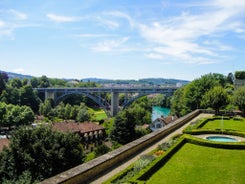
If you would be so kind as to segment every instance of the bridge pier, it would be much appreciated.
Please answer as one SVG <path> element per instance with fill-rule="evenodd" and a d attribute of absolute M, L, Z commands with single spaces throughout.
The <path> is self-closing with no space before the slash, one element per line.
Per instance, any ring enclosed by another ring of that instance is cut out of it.
<path fill-rule="evenodd" d="M 56 95 L 55 92 L 49 91 L 45 91 L 45 100 L 48 99 L 56 100 L 55 99 Z"/>
<path fill-rule="evenodd" d="M 119 105 L 119 93 L 117 92 L 112 92 L 111 95 L 111 116 L 115 116 L 117 114 Z"/>

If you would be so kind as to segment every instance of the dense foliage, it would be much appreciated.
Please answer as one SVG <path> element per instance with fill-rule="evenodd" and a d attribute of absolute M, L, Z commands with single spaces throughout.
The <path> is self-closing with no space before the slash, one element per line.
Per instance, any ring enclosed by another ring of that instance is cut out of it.
<path fill-rule="evenodd" d="M 91 117 L 90 116 L 89 110 L 87 106 L 83 103 L 80 103 L 80 105 L 75 105 L 73 106 L 69 104 L 66 104 L 66 105 L 62 102 L 58 105 L 54 107 L 53 108 L 51 102 L 49 99 L 40 104 L 39 113 L 44 116 L 49 117 L 51 120 L 55 118 L 66 119 L 73 119 L 77 121 L 78 122 L 82 122 L 89 121 Z"/>
<path fill-rule="evenodd" d="M 172 98 L 171 105 L 171 112 L 172 114 L 176 114 L 178 116 L 182 116 L 196 109 L 201 108 L 206 108 L 210 107 L 215 109 L 217 110 L 228 103 L 230 96 L 232 92 L 233 88 L 230 83 L 229 84 L 228 78 L 221 74 L 217 74 L 215 73 L 213 74 L 209 74 L 205 75 L 198 79 L 193 80 L 192 82 L 183 87 L 178 89 L 174 94 Z"/>
<path fill-rule="evenodd" d="M 3 102 L 0 102 L 0 127 L 7 127 L 11 128 L 13 126 L 18 127 L 16 126 L 25 125 L 30 125 L 34 120 L 34 113 L 30 107 L 26 106 L 21 106 L 17 105 L 7 104 Z"/>
<path fill-rule="evenodd" d="M 229 97 L 227 92 L 223 87 L 219 86 L 215 86 L 215 87 L 206 92 L 202 98 L 202 103 L 201 103 L 204 108 L 212 107 L 215 111 L 216 113 L 214 114 L 219 114 L 219 111 L 220 107 L 223 107 L 228 104 Z"/>
<path fill-rule="evenodd" d="M 4 180 L 16 180 L 25 172 L 30 173 L 32 181 L 37 180 L 41 180 L 49 177 L 82 163 L 84 157 L 82 149 L 80 145 L 80 139 L 77 135 L 70 133 L 64 133 L 56 132 L 52 131 L 50 127 L 42 127 L 34 129 L 27 127 L 23 127 L 14 132 L 11 139 L 10 146 L 8 149 L 4 149 L 0 154 L 0 183 Z"/>
<path fill-rule="evenodd" d="M 244 116 L 245 114 L 245 86 L 244 86 L 240 88 L 239 88 L 236 90 L 235 91 L 233 96 L 233 100 L 234 104 L 238 106 L 241 111 L 242 109 Z"/>
<path fill-rule="evenodd" d="M 235 74 L 235 78 L 238 79 L 245 79 L 245 71 L 236 71 Z"/>
<path fill-rule="evenodd" d="M 140 125 L 149 124 L 151 123 L 151 116 L 152 104 L 149 99 L 150 98 L 144 97 L 142 97 L 133 103 L 131 106 L 124 110 L 119 112 L 116 116 L 114 120 L 114 124 L 110 133 L 110 137 L 112 141 L 122 144 L 126 144 L 147 133 L 146 131 L 141 131 L 138 129 L 136 129 L 136 125 Z"/>
<path fill-rule="evenodd" d="M 130 142 L 134 140 L 135 138 L 136 133 L 135 132 L 135 126 L 136 126 L 135 122 L 131 121 L 132 118 L 133 120 L 133 114 L 131 114 L 128 110 L 124 110 L 124 111 L 119 112 L 115 118 L 113 128 L 111 132 L 110 137 L 112 140 L 121 144 L 125 144 Z"/>

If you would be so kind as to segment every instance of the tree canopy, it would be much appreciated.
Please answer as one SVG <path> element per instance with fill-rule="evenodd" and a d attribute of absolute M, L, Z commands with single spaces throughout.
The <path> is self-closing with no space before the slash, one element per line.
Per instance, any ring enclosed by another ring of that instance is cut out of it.
<path fill-rule="evenodd" d="M 213 74 L 211 73 L 194 80 L 185 86 L 181 88 L 178 89 L 174 94 L 171 101 L 171 113 L 180 116 L 182 116 L 196 109 L 205 107 L 203 106 L 208 104 L 202 102 L 204 94 L 216 86 L 220 86 L 224 89 L 226 87 L 228 83 L 227 79 L 224 75 L 215 73 Z"/>
<path fill-rule="evenodd" d="M 220 86 L 215 86 L 215 87 L 206 92 L 202 98 L 202 105 L 204 108 L 213 107 L 211 108 L 215 109 L 215 114 L 218 115 L 219 113 L 219 109 L 223 106 L 227 105 L 229 99 L 228 94 L 224 88 Z"/>
<path fill-rule="evenodd" d="M 9 148 L 3 150 L 0 154 L 0 182 L 4 180 L 15 180 L 19 177 L 25 172 L 29 172 L 33 180 L 42 180 L 52 176 L 77 165 L 83 163 L 84 155 L 80 143 L 80 139 L 78 135 L 71 133 L 64 133 L 52 131 L 51 127 L 41 127 L 34 129 L 29 128 L 31 127 L 22 127 L 16 130 L 12 136 Z"/>
<path fill-rule="evenodd" d="M 233 96 L 233 100 L 234 104 L 238 106 L 241 111 L 242 109 L 244 116 L 245 114 L 245 86 L 244 86 L 242 87 L 241 87 L 236 90 L 235 91 Z"/>

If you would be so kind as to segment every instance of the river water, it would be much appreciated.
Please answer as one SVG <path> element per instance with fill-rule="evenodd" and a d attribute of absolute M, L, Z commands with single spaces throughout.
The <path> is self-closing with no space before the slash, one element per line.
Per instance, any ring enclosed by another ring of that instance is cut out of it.
<path fill-rule="evenodd" d="M 158 118 L 162 116 L 166 117 L 167 116 L 170 114 L 170 109 L 168 108 L 157 106 L 153 106 L 152 109 L 152 121 L 153 121 Z"/>

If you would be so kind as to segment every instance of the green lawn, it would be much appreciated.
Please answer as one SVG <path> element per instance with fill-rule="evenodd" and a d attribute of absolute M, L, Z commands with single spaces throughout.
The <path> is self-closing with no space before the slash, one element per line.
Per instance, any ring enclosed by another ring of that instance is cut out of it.
<path fill-rule="evenodd" d="M 213 120 L 209 121 L 202 127 L 200 128 L 207 129 L 228 129 L 237 130 L 245 132 L 245 118 L 238 118 L 240 119 L 235 119 L 225 120 L 224 118 L 223 122 L 220 118 L 220 120 Z"/>
<path fill-rule="evenodd" d="M 155 173 L 152 176 L 147 182 L 148 183 L 156 184 L 173 183 L 186 183 L 205 184 L 209 183 L 222 184 L 240 184 L 245 183 L 245 150 L 224 149 L 220 149 L 202 146 L 195 145 L 190 143 L 186 143 L 179 151 L 172 156 L 168 162 Z"/>
<path fill-rule="evenodd" d="M 93 115 L 92 119 L 95 121 L 98 121 L 103 120 L 107 118 L 107 116 L 104 110 L 98 108 L 98 109 L 93 108 L 89 108 L 89 109 Z"/>

